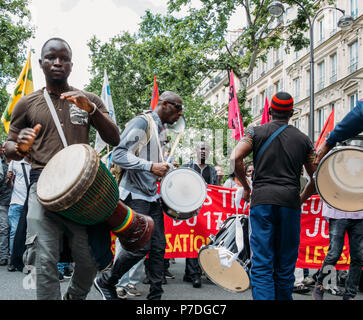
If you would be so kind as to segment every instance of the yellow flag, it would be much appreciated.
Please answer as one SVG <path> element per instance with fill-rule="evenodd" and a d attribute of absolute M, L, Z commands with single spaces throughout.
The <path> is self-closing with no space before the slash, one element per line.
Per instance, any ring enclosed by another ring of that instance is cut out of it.
<path fill-rule="evenodd" d="M 29 52 L 28 58 L 24 67 L 17 81 L 16 86 L 10 98 L 7 106 L 1 118 L 2 123 L 3 122 L 6 132 L 9 133 L 9 129 L 11 117 L 11 114 L 16 104 L 22 96 L 29 94 L 34 91 L 33 84 L 31 65 L 31 52 Z"/>

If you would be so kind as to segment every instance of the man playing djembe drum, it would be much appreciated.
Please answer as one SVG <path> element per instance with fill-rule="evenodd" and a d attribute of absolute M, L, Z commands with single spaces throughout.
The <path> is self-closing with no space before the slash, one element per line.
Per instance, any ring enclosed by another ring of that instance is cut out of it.
<path fill-rule="evenodd" d="M 108 265 L 97 265 L 89 246 L 89 235 L 87 227 L 73 222 L 47 210 L 38 201 L 36 192 L 37 180 L 42 170 L 50 159 L 59 151 L 64 148 L 64 139 L 69 145 L 81 143 L 89 144 L 89 136 L 90 124 L 96 128 L 104 141 L 114 146 L 119 143 L 119 134 L 118 129 L 109 116 L 108 112 L 101 99 L 94 94 L 82 91 L 69 86 L 68 79 L 72 69 L 72 51 L 67 42 L 59 38 L 51 38 L 43 45 L 39 62 L 45 76 L 46 87 L 21 98 L 15 107 L 12 113 L 9 136 L 6 145 L 6 154 L 9 159 L 19 160 L 26 156 L 31 162 L 30 180 L 32 184 L 29 195 L 27 222 L 27 243 L 30 248 L 34 248 L 35 256 L 37 299 L 61 299 L 57 265 L 60 254 L 60 244 L 64 234 L 68 236 L 72 257 L 75 263 L 74 273 L 64 299 L 85 299 L 91 287 L 98 268 L 103 268 Z M 51 115 L 52 103 L 60 124 L 57 130 L 56 118 Z"/>
<path fill-rule="evenodd" d="M 114 300 L 118 299 L 115 287 L 121 277 L 149 253 L 149 263 L 148 274 L 150 282 L 150 288 L 147 300 L 160 300 L 163 292 L 162 281 L 164 270 L 164 258 L 166 243 L 164 225 L 164 218 L 156 183 L 159 177 L 164 177 L 169 170 L 169 165 L 163 161 L 162 143 L 167 139 L 161 135 L 165 133 L 164 124 L 171 124 L 177 121 L 181 115 L 183 109 L 181 97 L 169 90 L 160 95 L 159 101 L 154 111 L 133 118 L 126 126 L 122 134 L 120 144 L 114 149 L 111 161 L 125 170 L 120 183 L 120 199 L 128 206 L 140 213 L 152 217 L 155 227 L 153 235 L 145 247 L 134 252 L 123 250 L 117 255 L 111 268 L 95 279 L 95 286 L 105 300 Z"/>

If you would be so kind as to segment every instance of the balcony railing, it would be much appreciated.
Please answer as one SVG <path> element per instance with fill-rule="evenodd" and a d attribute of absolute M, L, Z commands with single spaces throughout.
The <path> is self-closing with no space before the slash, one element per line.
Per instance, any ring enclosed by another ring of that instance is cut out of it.
<path fill-rule="evenodd" d="M 332 76 L 330 78 L 330 84 L 332 84 L 336 82 L 337 80 L 337 74 L 336 73 L 332 74 Z"/>
<path fill-rule="evenodd" d="M 355 73 L 353 72 L 357 71 L 358 67 L 358 59 L 353 59 L 355 60 L 352 60 L 348 68 L 349 73 Z"/>

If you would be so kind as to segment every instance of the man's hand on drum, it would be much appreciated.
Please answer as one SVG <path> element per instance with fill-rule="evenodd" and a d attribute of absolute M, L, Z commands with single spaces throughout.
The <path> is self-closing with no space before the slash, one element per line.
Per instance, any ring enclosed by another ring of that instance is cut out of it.
<path fill-rule="evenodd" d="M 151 172 L 157 176 L 161 177 L 165 176 L 167 172 L 168 172 L 170 168 L 169 164 L 165 163 L 153 163 L 151 168 Z"/>
<path fill-rule="evenodd" d="M 332 146 L 330 145 L 325 141 L 323 143 L 318 150 L 317 150 L 315 159 L 313 163 L 314 165 L 318 165 L 323 157 L 332 149 Z"/>
<path fill-rule="evenodd" d="M 19 151 L 25 153 L 29 152 L 33 144 L 35 139 L 39 133 L 42 127 L 39 123 L 33 128 L 26 128 L 21 130 L 18 135 L 16 141 L 17 142 Z"/>
<path fill-rule="evenodd" d="M 92 103 L 82 91 L 71 91 L 63 93 L 62 93 L 60 97 L 61 100 L 66 100 L 73 103 L 74 104 L 81 109 L 86 111 L 89 113 L 93 112 L 95 107 L 96 107 L 94 103 Z"/>

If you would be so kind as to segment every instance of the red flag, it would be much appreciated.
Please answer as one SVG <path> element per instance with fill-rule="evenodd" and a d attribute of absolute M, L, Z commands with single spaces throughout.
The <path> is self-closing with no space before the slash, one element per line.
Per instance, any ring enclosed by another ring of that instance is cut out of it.
<path fill-rule="evenodd" d="M 268 112 L 269 106 L 269 102 L 266 96 L 265 101 L 265 103 L 262 117 L 261 121 L 261 125 L 265 123 L 271 122 L 270 121 L 270 117 Z"/>
<path fill-rule="evenodd" d="M 318 149 L 323 142 L 325 141 L 326 137 L 334 128 L 334 109 L 335 111 L 334 107 L 331 113 L 325 123 L 321 133 L 320 133 L 319 137 L 316 142 L 315 147 L 316 150 L 319 150 Z"/>
<path fill-rule="evenodd" d="M 231 70 L 230 80 L 229 99 L 228 125 L 232 130 L 232 136 L 235 140 L 239 140 L 242 138 L 243 134 L 243 125 L 241 121 L 240 109 L 239 109 L 234 81 L 233 70 Z"/>
<path fill-rule="evenodd" d="M 150 109 L 153 110 L 154 110 L 158 102 L 159 98 L 158 88 L 157 85 L 157 80 L 156 82 L 157 77 L 155 75 L 154 77 L 154 85 L 152 95 Z"/>

